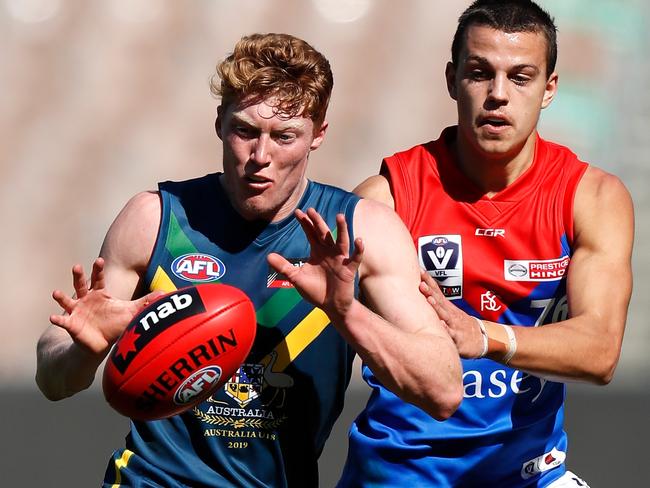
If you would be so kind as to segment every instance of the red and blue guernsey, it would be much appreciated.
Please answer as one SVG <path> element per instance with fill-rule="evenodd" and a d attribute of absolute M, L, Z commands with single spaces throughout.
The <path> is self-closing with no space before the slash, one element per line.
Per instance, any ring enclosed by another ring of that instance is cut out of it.
<path fill-rule="evenodd" d="M 574 194 L 587 165 L 564 147 L 537 138 L 533 165 L 512 184 L 492 197 L 485 196 L 455 165 L 449 143 L 456 136 L 456 128 L 447 128 L 437 140 L 385 158 L 381 171 L 390 179 L 396 210 L 410 230 L 418 252 L 421 266 L 436 278 L 444 294 L 466 313 L 495 322 L 533 327 L 567 319 L 566 276 L 572 253 Z M 366 410 L 355 420 L 350 432 L 350 448 L 340 487 L 480 487 L 484 486 L 513 487 L 545 486 L 565 473 L 567 439 L 563 427 L 564 385 L 528 374 L 488 359 L 463 360 L 464 399 L 456 413 L 446 421 L 438 422 L 416 407 L 402 401 L 381 385 L 368 368 L 364 368 L 364 377 L 373 390 Z"/>
<path fill-rule="evenodd" d="M 217 173 L 204 177 L 182 182 L 167 182 L 159 185 L 162 205 L 162 218 L 158 237 L 145 277 L 150 289 L 168 291 L 198 283 L 220 282 L 238 287 L 250 297 L 256 307 L 257 335 L 249 356 L 228 382 L 208 399 L 189 411 L 167 419 L 148 422 L 132 422 L 125 448 L 115 452 L 106 471 L 104 486 L 181 488 L 218 487 L 275 488 L 316 486 L 318 482 L 317 460 L 334 423 L 342 409 L 344 396 L 350 377 L 354 353 L 330 323 L 324 312 L 305 301 L 284 277 L 271 269 L 265 259 L 270 252 L 277 252 L 299 267 L 310 256 L 310 245 L 294 215 L 275 223 L 245 221 L 232 207 L 219 183 Z M 358 197 L 342 190 L 310 181 L 299 203 L 300 209 L 316 208 L 333 230 L 337 213 L 344 213 L 350 231 Z"/>

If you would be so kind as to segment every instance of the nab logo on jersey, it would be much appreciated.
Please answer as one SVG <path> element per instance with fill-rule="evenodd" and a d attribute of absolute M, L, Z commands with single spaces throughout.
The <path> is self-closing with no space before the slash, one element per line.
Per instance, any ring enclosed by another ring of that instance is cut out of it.
<path fill-rule="evenodd" d="M 224 263 L 217 258 L 206 254 L 193 253 L 180 256 L 173 261 L 171 267 L 172 272 L 178 277 L 184 280 L 192 282 L 207 282 L 216 281 L 224 275 L 226 270 Z"/>
<path fill-rule="evenodd" d="M 268 270 L 267 281 L 267 288 L 293 288 L 293 284 L 289 281 L 286 275 L 277 272 L 269 266 Z M 286 258 L 294 267 L 301 267 L 308 262 L 309 258 Z"/>
<path fill-rule="evenodd" d="M 462 297 L 463 266 L 462 257 L 462 244 L 460 235 L 437 235 L 433 236 L 423 236 L 418 238 L 418 250 L 420 265 L 429 272 L 429 274 L 437 280 L 444 295 L 450 299 L 456 299 Z"/>

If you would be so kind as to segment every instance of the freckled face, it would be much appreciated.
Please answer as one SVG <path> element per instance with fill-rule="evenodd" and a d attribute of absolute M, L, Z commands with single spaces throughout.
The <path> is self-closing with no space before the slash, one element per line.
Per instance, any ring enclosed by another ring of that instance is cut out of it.
<path fill-rule="evenodd" d="M 543 33 L 527 32 L 508 33 L 480 25 L 471 25 L 467 30 L 464 44 L 461 50 L 457 66 L 448 64 L 446 74 L 449 93 L 457 103 L 459 126 L 459 142 L 468 146 L 482 157 L 515 157 L 528 142 L 534 141 L 536 127 L 541 110 L 550 104 L 557 88 L 557 75 L 546 76 L 547 41 Z"/>
<path fill-rule="evenodd" d="M 216 124 L 217 132 L 223 143 L 223 174 L 221 182 L 234 208 L 247 220 L 263 219 L 270 221 L 278 221 L 291 214 L 297 205 L 307 185 L 305 173 L 310 151 L 317 149 L 322 142 L 327 128 L 326 121 L 316 132 L 312 119 L 298 116 L 287 119 L 273 112 L 272 101 L 266 101 L 245 107 L 234 103 L 226 107 L 220 107 Z"/>

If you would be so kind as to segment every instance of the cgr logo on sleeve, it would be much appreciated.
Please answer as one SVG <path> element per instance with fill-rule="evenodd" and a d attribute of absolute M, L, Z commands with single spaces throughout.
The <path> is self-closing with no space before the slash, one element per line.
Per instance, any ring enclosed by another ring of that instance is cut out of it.
<path fill-rule="evenodd" d="M 462 244 L 460 235 L 431 235 L 418 237 L 418 254 L 421 267 L 437 280 L 441 290 L 446 297 L 450 299 L 457 299 L 462 297 L 463 274 Z"/>

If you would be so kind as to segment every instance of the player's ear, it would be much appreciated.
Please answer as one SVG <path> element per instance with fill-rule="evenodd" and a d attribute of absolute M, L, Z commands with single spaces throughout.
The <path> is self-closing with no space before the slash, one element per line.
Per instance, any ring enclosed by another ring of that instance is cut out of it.
<path fill-rule="evenodd" d="M 451 61 L 447 63 L 445 70 L 445 75 L 447 86 L 448 92 L 450 96 L 453 100 L 457 100 L 456 81 L 456 70 L 454 65 Z"/>
<path fill-rule="evenodd" d="M 315 129 L 314 138 L 310 146 L 310 150 L 314 150 L 318 148 L 322 143 L 329 125 L 327 121 L 323 121 L 318 129 Z"/>
<path fill-rule="evenodd" d="M 219 139 L 223 140 L 222 137 L 222 130 L 221 126 L 222 122 L 223 108 L 220 104 L 217 108 L 217 116 L 215 120 L 215 129 Z"/>
<path fill-rule="evenodd" d="M 542 102 L 542 109 L 544 109 L 550 105 L 557 91 L 559 77 L 557 73 L 553 72 L 549 77 L 546 83 L 545 90 Z"/>

